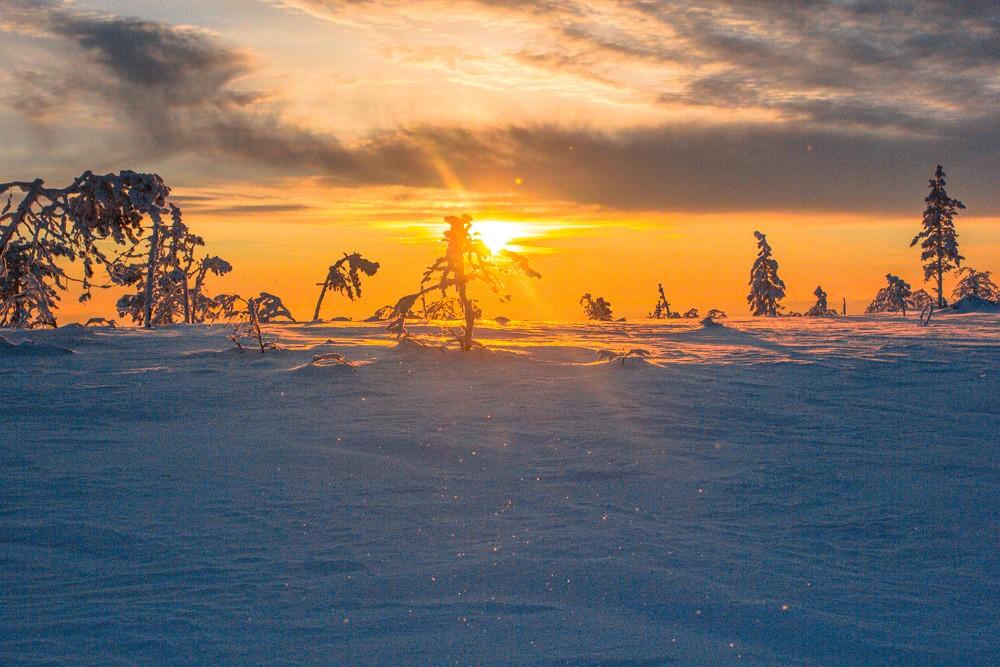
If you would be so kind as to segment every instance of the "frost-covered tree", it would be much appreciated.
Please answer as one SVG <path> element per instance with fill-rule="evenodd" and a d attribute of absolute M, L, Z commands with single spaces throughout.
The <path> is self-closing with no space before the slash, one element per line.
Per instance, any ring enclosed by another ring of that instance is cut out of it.
<path fill-rule="evenodd" d="M 671 317 L 671 312 L 670 305 L 665 296 L 664 289 L 662 283 L 658 283 L 658 300 L 652 312 L 650 312 L 648 316 L 655 319 L 665 319 Z"/>
<path fill-rule="evenodd" d="M 352 301 L 361 296 L 361 275 L 374 276 L 380 267 L 379 263 L 363 258 L 358 251 L 350 254 L 344 253 L 345 255 L 328 268 L 328 272 L 324 281 L 320 283 L 321 289 L 314 312 L 313 321 L 318 321 L 323 300 L 328 290 L 341 293 Z"/>
<path fill-rule="evenodd" d="M 469 285 L 476 281 L 486 284 L 502 302 L 509 301 L 510 295 L 504 292 L 503 275 L 516 273 L 533 278 L 540 278 L 541 274 L 531 268 L 526 257 L 508 250 L 493 254 L 472 229 L 472 218 L 468 215 L 445 217 L 448 227 L 444 234 L 444 240 L 447 245 L 445 253 L 424 271 L 419 292 L 403 296 L 394 307 L 394 316 L 397 321 L 411 311 L 416 301 L 426 294 L 438 290 L 444 299 L 451 293 L 461 304 L 464 328 L 450 331 L 462 349 L 467 351 L 479 345 L 473 338 L 474 330 L 477 317 L 476 308 L 468 292 Z"/>
<path fill-rule="evenodd" d="M 990 271 L 978 271 L 970 267 L 964 267 L 959 272 L 961 278 L 953 292 L 953 298 L 957 300 L 969 296 L 991 301 L 1000 301 L 1000 290 L 992 280 Z"/>
<path fill-rule="evenodd" d="M 295 319 L 279 297 L 275 295 L 262 291 L 258 296 L 247 300 L 247 302 L 253 301 L 256 305 L 258 318 L 261 323 L 268 323 L 283 318 L 290 322 L 295 322 Z"/>
<path fill-rule="evenodd" d="M 458 320 L 463 318 L 464 314 L 461 301 L 453 297 L 447 297 L 428 302 L 422 303 L 423 318 L 427 320 Z M 476 299 L 471 299 L 470 301 L 475 318 L 478 320 L 482 318 L 483 311 Z"/>
<path fill-rule="evenodd" d="M 158 175 L 123 171 L 118 174 L 96 175 L 88 170 L 64 188 L 48 188 L 41 179 L 0 184 L 0 216 L 0 325 L 21 327 L 54 326 L 59 291 L 66 289 L 69 282 L 78 282 L 82 287 L 81 301 L 89 300 L 97 268 L 110 266 L 115 259 L 107 254 L 109 247 L 122 246 L 129 248 L 137 244 L 144 231 L 142 221 L 148 217 L 156 229 L 160 225 L 170 191 Z M 67 268 L 78 260 L 82 263 L 82 275 L 77 277 L 67 274 Z"/>
<path fill-rule="evenodd" d="M 837 313 L 835 309 L 828 308 L 828 294 L 818 285 L 814 293 L 817 298 L 816 303 L 804 314 L 807 316 L 835 316 Z"/>
<path fill-rule="evenodd" d="M 866 313 L 895 312 L 902 311 L 904 317 L 912 294 L 910 285 L 899 277 L 891 274 L 886 274 L 887 286 L 881 289 L 866 310 Z"/>
<path fill-rule="evenodd" d="M 584 312 L 588 319 L 600 321 L 611 321 L 613 317 L 611 303 L 602 297 L 598 297 L 594 298 L 590 293 L 585 293 L 580 300 L 580 304 L 583 306 Z"/>
<path fill-rule="evenodd" d="M 921 242 L 921 261 L 924 261 L 924 282 L 936 277 L 937 304 L 940 309 L 946 305 L 943 295 L 943 274 L 959 267 L 964 258 L 959 254 L 957 236 L 953 219 L 959 210 L 966 208 L 961 201 L 949 197 L 945 189 L 945 173 L 941 165 L 937 165 L 934 178 L 929 181 L 930 192 L 925 199 L 926 207 L 923 216 L 923 229 L 911 241 L 911 247 Z"/>
<path fill-rule="evenodd" d="M 170 204 L 171 223 L 159 225 L 159 229 L 116 260 L 109 271 L 114 282 L 134 288 L 135 292 L 121 296 L 116 305 L 119 315 L 131 317 L 134 322 L 149 326 L 172 324 L 178 321 L 186 323 L 200 323 L 226 314 L 226 294 L 211 298 L 205 294 L 205 279 L 210 274 L 221 276 L 231 272 L 232 266 L 219 256 L 196 257 L 198 249 L 205 245 L 204 239 L 192 233 L 182 219 L 180 209 Z"/>
<path fill-rule="evenodd" d="M 190 292 L 190 323 L 199 323 L 227 316 L 227 305 L 235 295 L 220 294 L 214 297 L 207 297 L 204 292 L 204 285 L 206 277 L 210 274 L 217 276 L 223 276 L 232 271 L 232 264 L 218 256 L 205 256 L 194 264 L 189 274 L 193 279 L 193 287 Z"/>
<path fill-rule="evenodd" d="M 772 258 L 772 250 L 764 234 L 755 230 L 754 235 L 758 242 L 758 255 L 751 269 L 749 285 L 751 289 L 747 299 L 752 315 L 773 317 L 778 315 L 778 311 L 784 308 L 778 303 L 785 295 L 785 285 L 778 275 L 778 263 Z"/>
<path fill-rule="evenodd" d="M 934 305 L 934 299 L 923 288 L 912 293 L 907 300 L 908 305 L 910 309 L 920 312 L 928 305 Z"/>

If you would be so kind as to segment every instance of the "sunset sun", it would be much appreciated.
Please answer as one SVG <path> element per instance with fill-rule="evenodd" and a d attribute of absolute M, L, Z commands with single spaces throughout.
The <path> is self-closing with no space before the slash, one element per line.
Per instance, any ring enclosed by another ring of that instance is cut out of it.
<path fill-rule="evenodd" d="M 510 247 L 513 241 L 532 235 L 525 225 L 515 222 L 488 220 L 486 221 L 477 221 L 473 229 L 490 251 L 495 254 Z"/>

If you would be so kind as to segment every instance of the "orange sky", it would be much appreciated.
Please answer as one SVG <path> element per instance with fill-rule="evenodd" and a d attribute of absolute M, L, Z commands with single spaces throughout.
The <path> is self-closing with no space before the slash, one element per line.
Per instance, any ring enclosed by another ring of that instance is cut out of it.
<path fill-rule="evenodd" d="M 491 0 L 352 0 L 76 0 L 8 0 L 0 5 L 0 84 L 19 93 L 0 100 L 0 181 L 41 177 L 54 186 L 83 171 L 157 171 L 173 189 L 188 224 L 236 269 L 213 286 L 219 291 L 277 292 L 300 318 L 311 314 L 316 282 L 341 252 L 358 250 L 384 264 L 357 305 L 330 299 L 325 314 L 364 316 L 412 289 L 437 250 L 432 233 L 445 214 L 468 213 L 478 220 L 515 221 L 532 234 L 522 242 L 544 279 L 512 288 L 514 302 L 500 306 L 483 294 L 486 313 L 529 318 L 576 318 L 582 292 L 603 295 L 619 315 L 636 318 L 651 309 L 661 280 L 674 307 L 745 313 L 746 278 L 755 253 L 754 230 L 765 231 L 781 267 L 791 310 L 805 310 L 817 285 L 858 313 L 892 272 L 921 287 L 918 251 L 907 246 L 919 226 L 926 183 L 940 161 L 948 171 L 948 190 L 970 207 L 957 221 L 962 253 L 974 268 L 1000 271 L 1000 114 L 999 8 L 983 3 L 957 3 L 942 23 L 934 0 L 876 4 L 605 0 L 502 3 Z M 84 306 L 64 298 L 63 320 L 112 313 L 113 295 L 103 294 Z"/>

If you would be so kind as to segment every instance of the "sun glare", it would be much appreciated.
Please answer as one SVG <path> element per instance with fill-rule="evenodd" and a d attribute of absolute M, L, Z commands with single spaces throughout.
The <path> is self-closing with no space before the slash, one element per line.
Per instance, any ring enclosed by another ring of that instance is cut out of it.
<path fill-rule="evenodd" d="M 522 223 L 503 221 L 486 220 L 473 222 L 472 231 L 478 234 L 483 242 L 492 253 L 497 253 L 511 245 L 513 241 L 532 235 Z"/>

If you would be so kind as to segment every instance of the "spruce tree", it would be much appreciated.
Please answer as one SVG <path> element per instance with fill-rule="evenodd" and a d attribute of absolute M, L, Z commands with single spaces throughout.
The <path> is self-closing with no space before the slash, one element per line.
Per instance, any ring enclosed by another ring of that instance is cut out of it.
<path fill-rule="evenodd" d="M 901 311 L 905 317 L 906 310 L 911 301 L 911 286 L 899 277 L 891 274 L 886 274 L 887 286 L 881 289 L 866 310 L 866 313 L 893 312 Z"/>
<path fill-rule="evenodd" d="M 952 295 L 957 300 L 969 296 L 991 301 L 1000 300 L 1000 289 L 992 280 L 991 271 L 978 271 L 970 267 L 965 267 L 958 273 L 962 277 Z"/>
<path fill-rule="evenodd" d="M 828 295 L 819 285 L 814 292 L 814 294 L 817 298 L 817 302 L 804 314 L 807 316 L 821 316 L 836 315 L 836 311 L 830 308 L 828 304 Z"/>
<path fill-rule="evenodd" d="M 921 241 L 921 259 L 924 263 L 924 282 L 936 276 L 937 286 L 937 299 L 939 308 L 946 306 L 943 294 L 943 274 L 959 267 L 964 258 L 958 252 L 957 234 L 955 230 L 953 218 L 957 211 L 966 208 L 961 201 L 949 197 L 945 189 L 945 173 L 941 165 L 937 165 L 935 177 L 929 181 L 930 192 L 925 199 L 927 205 L 923 214 L 923 230 L 915 236 L 911 242 L 911 247 Z"/>
<path fill-rule="evenodd" d="M 784 307 L 778 303 L 785 295 L 785 285 L 778 275 L 778 263 L 772 258 L 772 250 L 763 234 L 755 230 L 754 235 L 758 242 L 758 255 L 751 270 L 749 285 L 751 289 L 747 299 L 752 315 L 773 317 L 778 315 L 778 311 Z"/>

